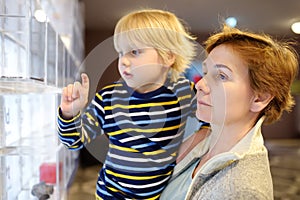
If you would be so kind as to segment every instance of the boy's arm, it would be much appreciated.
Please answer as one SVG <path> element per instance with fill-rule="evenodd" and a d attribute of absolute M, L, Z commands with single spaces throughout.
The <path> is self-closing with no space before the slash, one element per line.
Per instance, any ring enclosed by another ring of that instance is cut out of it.
<path fill-rule="evenodd" d="M 200 142 L 208 136 L 210 131 L 209 124 L 205 123 L 200 127 L 200 129 L 199 130 L 195 132 L 184 141 L 181 145 L 178 152 L 178 156 L 176 160 L 176 163 L 179 163 L 194 147 Z"/>
<path fill-rule="evenodd" d="M 57 125 L 58 135 L 61 142 L 69 148 L 75 150 L 80 149 L 86 144 L 91 142 L 91 140 L 95 139 L 97 135 L 103 134 L 102 127 L 104 122 L 103 118 L 104 114 L 100 110 L 104 109 L 94 109 L 96 104 L 98 108 L 103 106 L 102 103 L 97 96 L 99 96 L 99 94 L 95 96 L 95 97 L 90 104 L 84 111 L 79 113 L 74 117 L 70 119 L 65 119 L 63 115 L 60 106 L 58 110 Z"/>
<path fill-rule="evenodd" d="M 81 141 L 82 129 L 82 124 L 81 113 L 70 119 L 65 119 L 62 113 L 60 106 L 58 109 L 57 124 L 57 128 L 58 136 L 62 144 L 63 144 L 67 147 L 72 150 L 77 150 L 82 148 L 83 146 L 83 142 Z"/>
<path fill-rule="evenodd" d="M 86 106 L 88 100 L 89 84 L 89 77 L 85 74 L 80 75 L 82 79 L 82 83 L 76 82 L 74 84 L 70 84 L 63 89 L 61 100 L 61 104 L 58 109 L 57 126 L 58 134 L 60 141 L 70 149 L 76 150 L 82 148 L 84 144 L 89 143 L 91 139 L 95 138 L 96 135 L 102 132 L 98 120 L 97 116 L 103 116 L 103 113 L 97 113 L 95 109 L 96 100 L 99 104 L 102 104 L 102 101 L 98 101 L 96 96 L 92 102 L 83 113 L 79 112 Z M 98 105 L 99 107 L 103 105 Z"/>

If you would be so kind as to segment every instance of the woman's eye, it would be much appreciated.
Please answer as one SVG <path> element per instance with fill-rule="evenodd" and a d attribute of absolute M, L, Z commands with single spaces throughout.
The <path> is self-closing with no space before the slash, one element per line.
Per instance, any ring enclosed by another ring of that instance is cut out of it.
<path fill-rule="evenodd" d="M 228 79 L 227 75 L 222 73 L 218 73 L 217 77 L 218 79 L 223 81 Z"/>

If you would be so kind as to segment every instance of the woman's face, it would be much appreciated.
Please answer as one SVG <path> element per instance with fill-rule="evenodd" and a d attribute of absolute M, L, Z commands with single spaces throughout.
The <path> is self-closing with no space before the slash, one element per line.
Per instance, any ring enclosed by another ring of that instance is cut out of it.
<path fill-rule="evenodd" d="M 222 44 L 214 48 L 203 63 L 203 71 L 204 77 L 196 84 L 197 92 L 197 109 L 196 114 L 199 119 L 213 124 L 224 125 L 230 125 L 241 122 L 241 120 L 247 120 L 251 114 L 250 109 L 254 96 L 254 94 L 250 87 L 249 75 L 248 74 L 248 68 L 245 63 L 229 45 Z"/>

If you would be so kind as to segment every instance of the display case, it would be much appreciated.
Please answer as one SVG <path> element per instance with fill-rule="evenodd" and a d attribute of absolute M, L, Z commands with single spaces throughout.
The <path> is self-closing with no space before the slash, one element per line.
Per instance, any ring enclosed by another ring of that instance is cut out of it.
<path fill-rule="evenodd" d="M 56 130 L 56 114 L 60 99 L 60 95 L 62 87 L 74 81 L 83 69 L 81 65 L 83 57 L 83 31 L 82 14 L 79 2 L 75 0 L 56 1 L 52 0 L 0 0 L 0 7 L 0 200 L 58 199 L 67 199 L 67 189 L 76 171 L 78 152 L 70 151 L 59 142 Z M 64 13 L 74 16 L 71 24 L 66 17 Z M 39 19 L 35 11 L 40 11 L 44 16 L 43 20 Z M 68 29 L 62 29 L 60 24 L 68 24 Z M 72 5 L 66 12 L 66 3 Z"/>

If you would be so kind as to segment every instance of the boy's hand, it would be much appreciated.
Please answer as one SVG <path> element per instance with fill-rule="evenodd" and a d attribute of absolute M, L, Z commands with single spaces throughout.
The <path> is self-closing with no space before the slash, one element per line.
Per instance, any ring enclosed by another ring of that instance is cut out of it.
<path fill-rule="evenodd" d="M 86 105 L 88 101 L 89 85 L 89 79 L 87 75 L 88 74 L 82 73 L 84 74 L 81 74 L 82 83 L 78 82 L 74 82 L 74 84 L 70 84 L 66 87 L 63 88 L 61 99 L 61 105 L 60 105 L 62 112 L 63 117 L 67 119 L 69 119 L 77 115 Z"/>

